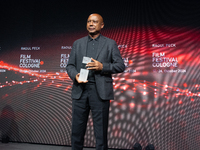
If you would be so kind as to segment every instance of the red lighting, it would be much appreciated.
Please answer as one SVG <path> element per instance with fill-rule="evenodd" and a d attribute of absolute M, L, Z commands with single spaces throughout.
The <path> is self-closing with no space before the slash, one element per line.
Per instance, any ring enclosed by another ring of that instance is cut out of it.
<path fill-rule="evenodd" d="M 184 83 L 183 86 L 186 87 L 187 87 L 187 83 Z"/>
<path fill-rule="evenodd" d="M 40 61 L 40 65 L 43 65 L 44 63 L 44 61 Z"/>
<path fill-rule="evenodd" d="M 129 105 L 131 108 L 135 107 L 135 104 L 134 103 L 130 103 Z"/>

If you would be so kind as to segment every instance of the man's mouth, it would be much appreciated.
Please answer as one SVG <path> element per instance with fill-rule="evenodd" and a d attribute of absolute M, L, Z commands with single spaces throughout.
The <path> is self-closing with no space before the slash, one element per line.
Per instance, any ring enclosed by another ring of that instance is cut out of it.
<path fill-rule="evenodd" d="M 96 28 L 89 28 L 89 30 L 94 30 Z"/>

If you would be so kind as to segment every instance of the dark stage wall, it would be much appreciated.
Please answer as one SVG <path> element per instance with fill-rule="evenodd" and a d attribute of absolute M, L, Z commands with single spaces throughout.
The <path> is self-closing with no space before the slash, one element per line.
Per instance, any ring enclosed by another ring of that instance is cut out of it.
<path fill-rule="evenodd" d="M 11 141 L 48 144 L 71 145 L 70 135 L 71 131 L 71 91 L 72 83 L 67 74 L 65 69 L 73 43 L 77 39 L 87 35 L 86 26 L 86 20 L 91 13 L 99 13 L 104 17 L 105 25 L 102 34 L 116 41 L 127 69 L 121 74 L 113 75 L 115 94 L 115 100 L 111 100 L 109 119 L 108 140 L 109 148 L 132 149 L 134 144 L 139 141 L 143 147 L 150 143 L 154 144 L 157 150 L 173 150 L 180 149 L 195 150 L 200 149 L 200 18 L 200 0 L 176 0 L 161 1 L 151 0 L 97 1 L 89 0 L 85 1 L 35 0 L 24 1 L 16 0 L 0 0 L 0 21 L 0 136 L 8 135 Z M 85 146 L 94 148 L 95 144 L 92 119 L 90 115 L 85 138 Z"/>

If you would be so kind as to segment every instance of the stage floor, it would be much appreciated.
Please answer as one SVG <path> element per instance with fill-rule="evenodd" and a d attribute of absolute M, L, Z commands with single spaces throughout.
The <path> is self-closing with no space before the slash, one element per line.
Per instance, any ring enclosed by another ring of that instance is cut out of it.
<path fill-rule="evenodd" d="M 25 143 L 14 143 L 8 142 L 10 143 L 0 143 L 0 150 L 71 150 L 71 147 L 69 146 L 64 146 L 48 145 L 33 144 Z M 82 150 L 95 150 L 95 148 L 85 148 Z"/>

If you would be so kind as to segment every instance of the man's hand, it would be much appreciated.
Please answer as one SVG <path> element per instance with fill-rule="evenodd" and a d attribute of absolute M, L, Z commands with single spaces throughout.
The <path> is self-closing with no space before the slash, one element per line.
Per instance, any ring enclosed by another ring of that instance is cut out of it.
<path fill-rule="evenodd" d="M 89 81 L 87 80 L 88 81 L 83 81 L 79 80 L 80 73 L 79 72 L 76 76 L 76 79 L 78 83 L 87 83 Z"/>
<path fill-rule="evenodd" d="M 89 67 L 86 69 L 90 70 L 92 70 L 101 71 L 103 68 L 103 64 L 96 60 L 92 58 L 90 59 L 94 62 L 91 62 L 87 63 L 86 67 Z"/>

